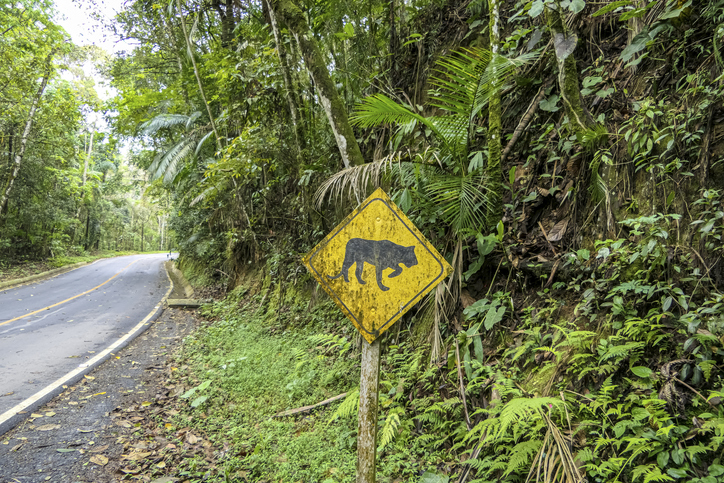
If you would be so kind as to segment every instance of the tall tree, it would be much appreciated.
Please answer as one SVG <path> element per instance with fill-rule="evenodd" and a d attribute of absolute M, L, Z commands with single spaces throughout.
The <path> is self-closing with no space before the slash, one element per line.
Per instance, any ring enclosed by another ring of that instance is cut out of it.
<path fill-rule="evenodd" d="M 313 33 L 310 31 L 302 11 L 290 0 L 271 0 L 270 4 L 276 15 L 290 30 L 294 35 L 300 47 L 306 66 L 314 81 L 318 95 L 335 137 L 345 167 L 356 166 L 364 164 L 364 160 L 352 128 L 349 122 L 346 109 L 329 74 L 327 66 Z"/>
<path fill-rule="evenodd" d="M 489 155 L 487 163 L 487 185 L 489 192 L 488 221 L 489 225 L 495 224 L 502 216 L 502 172 L 501 159 L 502 133 L 501 110 L 500 80 L 498 74 L 500 39 L 500 17 L 499 6 L 500 0 L 489 0 L 490 21 L 489 25 L 491 53 L 492 53 L 490 65 L 491 72 L 492 86 L 488 107 L 488 130 L 487 139 Z"/>
<path fill-rule="evenodd" d="M 24 130 L 20 140 L 20 147 L 14 157 L 12 169 L 4 188 L 0 194 L 0 216 L 5 213 L 11 190 L 20 170 L 37 109 L 47 85 L 49 79 L 53 71 L 52 61 L 54 52 L 50 52 L 45 61 L 45 70 L 39 86 L 32 100 L 25 124 Z"/>

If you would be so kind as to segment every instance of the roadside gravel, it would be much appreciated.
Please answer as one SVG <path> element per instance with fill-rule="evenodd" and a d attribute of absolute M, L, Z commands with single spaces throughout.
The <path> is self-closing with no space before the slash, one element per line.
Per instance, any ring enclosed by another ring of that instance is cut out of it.
<path fill-rule="evenodd" d="M 0 483 L 63 482 L 104 483 L 124 480 L 149 481 L 164 474 L 163 451 L 176 447 L 168 441 L 175 435 L 159 413 L 168 414 L 171 400 L 176 400 L 180 389 L 169 388 L 168 382 L 176 368 L 170 366 L 169 357 L 179 346 L 184 338 L 196 328 L 197 322 L 192 312 L 176 309 L 167 309 L 149 329 L 75 385 L 68 387 L 64 392 L 36 411 L 23 423 L 0 438 Z"/>

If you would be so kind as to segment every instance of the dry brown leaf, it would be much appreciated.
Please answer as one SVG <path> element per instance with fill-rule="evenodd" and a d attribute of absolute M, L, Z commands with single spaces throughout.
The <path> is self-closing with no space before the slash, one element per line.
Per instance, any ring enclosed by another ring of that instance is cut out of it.
<path fill-rule="evenodd" d="M 95 453 L 100 453 L 108 449 L 109 445 L 104 445 L 99 447 L 91 449 L 90 452 Z"/>
<path fill-rule="evenodd" d="M 45 417 L 51 417 L 56 415 L 56 413 L 52 411 L 45 413 Z"/>
<path fill-rule="evenodd" d="M 46 424 L 36 427 L 35 429 L 39 431 L 48 431 L 58 429 L 62 426 L 59 424 Z"/>
<path fill-rule="evenodd" d="M 33 418 L 42 418 L 43 416 L 42 414 L 34 413 L 32 413 L 30 417 Z"/>
<path fill-rule="evenodd" d="M 551 242 L 556 242 L 562 239 L 566 232 L 566 230 L 570 220 L 570 218 L 566 218 L 556 223 L 553 227 L 548 234 L 548 240 Z"/>
<path fill-rule="evenodd" d="M 190 444 L 196 444 L 200 439 L 192 433 L 189 432 L 186 436 L 186 442 Z"/>
<path fill-rule="evenodd" d="M 95 455 L 90 458 L 90 462 L 94 463 L 101 466 L 105 466 L 108 462 L 109 461 L 107 457 L 103 455 L 98 454 L 96 455 Z"/>

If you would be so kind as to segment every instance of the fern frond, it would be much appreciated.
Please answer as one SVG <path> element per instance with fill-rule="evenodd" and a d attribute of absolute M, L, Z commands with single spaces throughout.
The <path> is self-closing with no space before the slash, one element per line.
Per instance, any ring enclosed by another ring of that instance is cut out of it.
<path fill-rule="evenodd" d="M 524 466 L 530 463 L 530 458 L 539 451 L 543 443 L 543 440 L 533 439 L 516 444 L 510 452 L 510 458 L 506 469 L 503 476 L 507 476 L 514 472 L 516 472 Z"/>
<path fill-rule="evenodd" d="M 395 410 L 391 410 L 385 419 L 385 422 L 380 437 L 380 443 L 378 447 L 378 452 L 384 451 L 382 450 L 393 441 L 397 433 L 397 430 L 400 425 L 399 411 Z M 400 407 L 394 409 L 402 410 Z"/>
<path fill-rule="evenodd" d="M 549 397 L 538 397 L 536 398 L 516 398 L 511 400 L 505 404 L 498 418 L 500 421 L 500 425 L 494 436 L 497 439 L 504 435 L 512 425 L 523 419 L 529 418 L 535 415 L 540 415 L 539 411 L 541 408 L 561 410 L 565 403 L 560 399 Z"/>
<path fill-rule="evenodd" d="M 355 416 L 357 415 L 359 404 L 359 387 L 357 389 L 350 391 L 345 399 L 333 414 L 327 424 L 330 423 L 338 418 L 345 418 Z"/>

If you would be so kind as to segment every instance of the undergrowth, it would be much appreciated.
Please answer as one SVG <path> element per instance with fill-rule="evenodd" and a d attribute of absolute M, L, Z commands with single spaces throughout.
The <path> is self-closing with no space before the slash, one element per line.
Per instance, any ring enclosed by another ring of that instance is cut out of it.
<path fill-rule="evenodd" d="M 412 336 L 423 321 L 413 312 L 383 338 L 378 437 L 378 482 L 458 480 L 461 476 L 471 483 L 537 481 L 623 483 L 679 481 L 686 483 L 716 483 L 724 478 L 722 459 L 724 436 L 723 380 L 724 298 L 697 262 L 696 251 L 679 244 L 677 215 L 660 215 L 623 221 L 627 238 L 597 241 L 592 247 L 567 254 L 562 269 L 566 277 L 526 297 L 524 306 L 508 292 L 498 291 L 466 307 L 459 332 L 445 328 L 441 358 L 430 362 L 428 342 Z M 311 303 L 309 295 L 293 288 L 282 289 L 267 278 L 263 290 L 252 296 L 246 288 L 238 288 L 222 301 L 203 310 L 210 322 L 200 332 L 186 340 L 183 354 L 193 376 L 188 385 L 204 389 L 188 396 L 191 422 L 236 449 L 224 461 L 226 473 L 245 477 L 245 481 L 304 481 L 329 483 L 354 480 L 355 466 L 360 340 L 330 301 Z M 702 211 L 695 235 L 704 244 L 724 233 L 716 208 Z M 274 419 L 277 412 L 316 403 L 346 392 L 346 398 L 317 410 Z"/>

